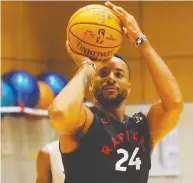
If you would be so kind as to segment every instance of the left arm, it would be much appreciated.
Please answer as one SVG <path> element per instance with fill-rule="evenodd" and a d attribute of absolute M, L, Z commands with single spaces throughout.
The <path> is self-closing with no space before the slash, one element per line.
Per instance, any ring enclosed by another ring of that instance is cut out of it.
<path fill-rule="evenodd" d="M 167 66 L 161 58 L 155 51 L 151 46 L 148 40 L 144 40 L 142 44 L 138 48 L 142 55 L 149 71 L 152 77 L 155 87 L 160 98 L 156 103 L 152 105 L 147 115 L 148 120 L 149 124 L 150 133 L 152 137 L 153 143 L 153 147 L 166 135 L 177 125 L 181 113 L 183 108 L 183 102 L 180 90 L 175 78 L 172 74 Z M 107 7 L 109 7 L 121 21 L 124 28 L 123 30 L 125 35 L 131 44 L 135 44 L 137 38 L 142 35 L 142 33 L 136 21 L 133 16 L 128 13 L 122 8 L 114 5 L 108 2 L 109 3 L 105 3 Z"/>
<path fill-rule="evenodd" d="M 156 103 L 152 105 L 147 115 L 147 116 L 149 123 L 150 133 L 152 137 L 153 142 L 153 146 L 154 146 L 165 136 L 174 128 L 175 128 L 179 120 L 179 118 L 183 108 L 183 102 L 181 93 L 179 87 L 175 78 L 167 66 L 157 53 L 156 53 L 147 40 L 142 43 L 144 44 L 139 46 L 139 49 L 144 58 L 146 64 L 149 71 L 151 75 L 157 92 L 160 98 Z"/>

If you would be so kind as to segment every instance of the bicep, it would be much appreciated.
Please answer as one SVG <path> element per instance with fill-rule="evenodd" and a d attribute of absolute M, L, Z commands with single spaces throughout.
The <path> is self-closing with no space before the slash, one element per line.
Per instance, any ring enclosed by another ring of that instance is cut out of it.
<path fill-rule="evenodd" d="M 50 164 L 50 160 L 49 153 L 43 150 L 41 150 L 38 154 L 36 162 L 36 168 L 37 172 L 36 183 L 50 183 L 52 182 L 51 169 Z"/>
<path fill-rule="evenodd" d="M 69 117 L 69 114 L 65 114 L 65 112 L 59 112 L 61 113 L 55 116 L 51 115 L 50 114 L 51 121 L 53 125 L 61 135 L 69 136 L 76 134 L 76 132 L 80 130 L 84 124 L 88 115 L 91 116 L 92 116 L 92 113 L 88 107 L 84 104 L 80 107 L 79 114 L 78 113 L 79 118 L 76 120 L 72 120 L 75 118 Z M 70 116 L 76 115 L 72 113 L 75 111 L 71 111 Z"/>
<path fill-rule="evenodd" d="M 161 99 L 154 104 L 152 106 L 149 111 L 147 115 L 149 126 L 149 128 L 152 139 L 153 146 L 154 146 L 160 142 L 162 138 L 164 138 L 171 130 L 175 128 L 179 120 L 179 119 L 181 112 L 182 111 L 177 108 L 170 109 L 166 109 L 161 101 Z"/>
<path fill-rule="evenodd" d="M 61 152 L 66 153 L 72 152 L 73 151 L 78 147 L 80 139 L 86 134 L 93 120 L 94 116 L 92 112 L 90 110 L 85 104 L 81 111 L 80 118 L 80 120 L 74 124 L 70 125 L 69 128 L 71 129 L 67 129 L 65 130 L 66 132 L 62 134 L 61 133 L 60 142 L 60 146 Z M 68 128 L 68 127 L 69 126 L 65 127 Z"/>

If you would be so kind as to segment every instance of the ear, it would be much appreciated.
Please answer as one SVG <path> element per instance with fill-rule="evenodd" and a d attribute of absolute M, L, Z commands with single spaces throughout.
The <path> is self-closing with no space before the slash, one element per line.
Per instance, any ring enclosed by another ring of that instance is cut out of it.
<path fill-rule="evenodd" d="M 131 83 L 129 81 L 128 85 L 128 89 L 127 94 L 129 95 L 131 91 Z"/>
<path fill-rule="evenodd" d="M 90 93 L 91 91 L 92 93 L 93 89 L 92 81 L 89 85 L 89 89 L 88 87 Z"/>

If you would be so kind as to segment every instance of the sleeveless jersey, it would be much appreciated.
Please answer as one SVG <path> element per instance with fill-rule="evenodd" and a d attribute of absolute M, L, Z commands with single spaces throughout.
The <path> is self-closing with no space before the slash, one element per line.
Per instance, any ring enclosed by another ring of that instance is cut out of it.
<path fill-rule="evenodd" d="M 90 108 L 94 115 L 93 121 L 88 131 L 82 139 L 81 139 L 79 147 L 74 151 L 70 153 L 61 153 L 66 176 L 65 183 L 147 183 L 149 172 L 151 166 L 150 153 L 150 137 L 149 133 L 147 120 L 146 116 L 142 113 L 137 113 L 131 117 L 125 116 L 126 121 L 122 123 L 109 116 L 108 116 L 103 113 L 96 107 L 92 107 Z"/>
<path fill-rule="evenodd" d="M 64 171 L 63 165 L 62 162 L 61 154 L 59 148 L 59 141 L 55 141 L 51 143 L 46 146 L 46 148 L 48 151 L 50 155 L 50 161 L 52 177 L 52 183 L 64 183 L 65 176 Z"/>

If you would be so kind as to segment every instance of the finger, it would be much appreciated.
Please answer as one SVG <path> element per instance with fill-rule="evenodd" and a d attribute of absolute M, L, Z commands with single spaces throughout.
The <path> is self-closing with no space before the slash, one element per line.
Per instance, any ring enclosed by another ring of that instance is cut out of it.
<path fill-rule="evenodd" d="M 127 10 L 126 12 L 122 7 L 117 6 L 112 3 L 108 1 L 104 3 L 106 4 L 105 5 L 109 8 L 113 10 L 116 9 L 124 15 L 127 16 L 128 14 Z"/>
<path fill-rule="evenodd" d="M 117 10 L 125 16 L 129 16 L 130 14 L 121 7 L 117 6 L 114 5 L 113 7 L 113 11 L 115 8 Z"/>
<path fill-rule="evenodd" d="M 124 27 L 122 27 L 123 32 L 124 36 L 127 36 L 128 34 L 128 32 L 126 28 Z"/>
<path fill-rule="evenodd" d="M 66 39 L 66 45 L 67 49 L 71 49 L 69 43 L 68 39 L 67 41 Z"/>
<path fill-rule="evenodd" d="M 74 52 L 74 50 L 70 45 L 67 39 L 66 43 L 67 51 L 70 55 L 78 55 L 78 52 L 77 54 L 75 50 Z"/>
<path fill-rule="evenodd" d="M 67 51 L 71 56 L 73 52 L 69 44 L 68 40 L 67 39 L 66 44 Z"/>
<path fill-rule="evenodd" d="M 107 1 L 106 3 L 105 1 L 105 5 L 109 8 L 112 9 L 114 5 L 115 4 L 110 3 L 112 2 Z"/>
<path fill-rule="evenodd" d="M 118 10 L 116 9 L 118 8 L 113 7 L 113 11 L 115 15 L 119 18 L 123 25 L 124 24 L 125 24 L 127 20 L 126 16 Z"/>

